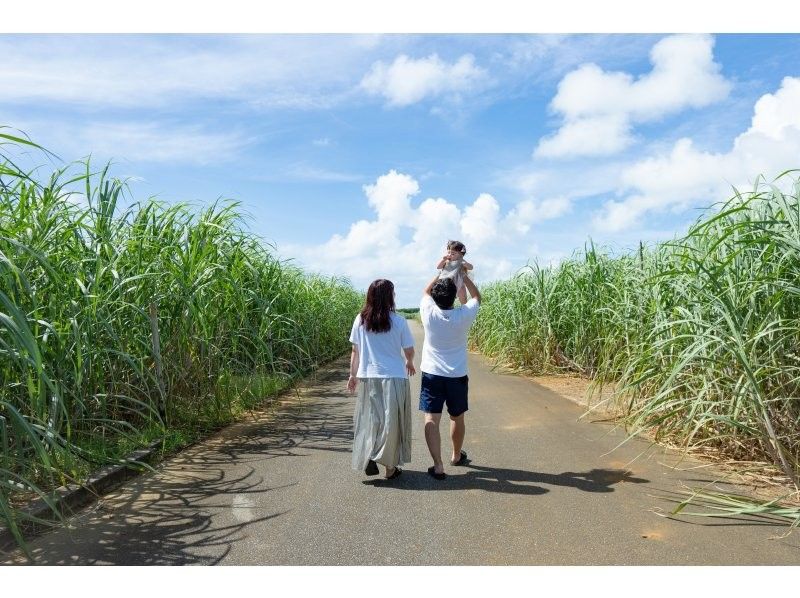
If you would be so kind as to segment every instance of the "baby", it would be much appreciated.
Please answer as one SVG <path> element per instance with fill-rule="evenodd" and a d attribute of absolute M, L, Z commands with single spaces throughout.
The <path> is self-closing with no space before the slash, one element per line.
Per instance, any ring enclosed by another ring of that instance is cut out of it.
<path fill-rule="evenodd" d="M 469 271 L 474 267 L 463 259 L 466 252 L 466 248 L 463 243 L 456 241 L 448 241 L 446 248 L 447 252 L 436 266 L 440 271 L 439 278 L 452 278 L 457 288 L 457 296 L 462 305 L 467 303 L 466 292 L 463 280 Z"/>

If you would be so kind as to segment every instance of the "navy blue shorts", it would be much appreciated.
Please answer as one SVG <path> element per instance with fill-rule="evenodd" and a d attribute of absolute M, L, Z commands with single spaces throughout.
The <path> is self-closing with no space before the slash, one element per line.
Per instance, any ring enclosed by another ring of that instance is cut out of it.
<path fill-rule="evenodd" d="M 424 412 L 441 414 L 446 403 L 449 416 L 456 417 L 468 410 L 468 376 L 453 378 L 421 372 L 421 389 L 419 405 L 419 410 Z"/>

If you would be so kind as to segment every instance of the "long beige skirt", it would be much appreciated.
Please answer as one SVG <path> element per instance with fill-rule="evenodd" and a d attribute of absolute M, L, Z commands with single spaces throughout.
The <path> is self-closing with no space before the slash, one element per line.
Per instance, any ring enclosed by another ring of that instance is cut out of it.
<path fill-rule="evenodd" d="M 356 470 L 363 470 L 370 459 L 390 468 L 411 461 L 411 440 L 412 418 L 409 378 L 360 378 L 354 417 L 354 434 L 352 466 Z"/>

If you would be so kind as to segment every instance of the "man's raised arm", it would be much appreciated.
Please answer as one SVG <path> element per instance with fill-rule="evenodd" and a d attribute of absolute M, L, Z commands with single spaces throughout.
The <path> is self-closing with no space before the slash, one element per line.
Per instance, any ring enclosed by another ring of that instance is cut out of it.
<path fill-rule="evenodd" d="M 438 272 L 426 287 L 423 292 L 423 295 L 431 295 L 431 290 L 433 286 L 439 278 Z"/>
<path fill-rule="evenodd" d="M 476 299 L 480 304 L 481 300 L 481 295 L 473 281 L 467 276 L 464 276 L 463 280 L 466 288 L 469 292 L 471 297 Z"/>

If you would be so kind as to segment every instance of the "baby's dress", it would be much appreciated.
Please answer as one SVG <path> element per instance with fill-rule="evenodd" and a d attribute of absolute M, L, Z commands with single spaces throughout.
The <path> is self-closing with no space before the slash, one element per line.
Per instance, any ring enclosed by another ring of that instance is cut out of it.
<path fill-rule="evenodd" d="M 456 260 L 450 260 L 446 262 L 444 266 L 440 271 L 439 278 L 441 279 L 448 278 L 452 278 L 458 290 L 464 285 L 463 280 L 464 273 L 463 270 L 463 259 L 458 259 Z"/>

